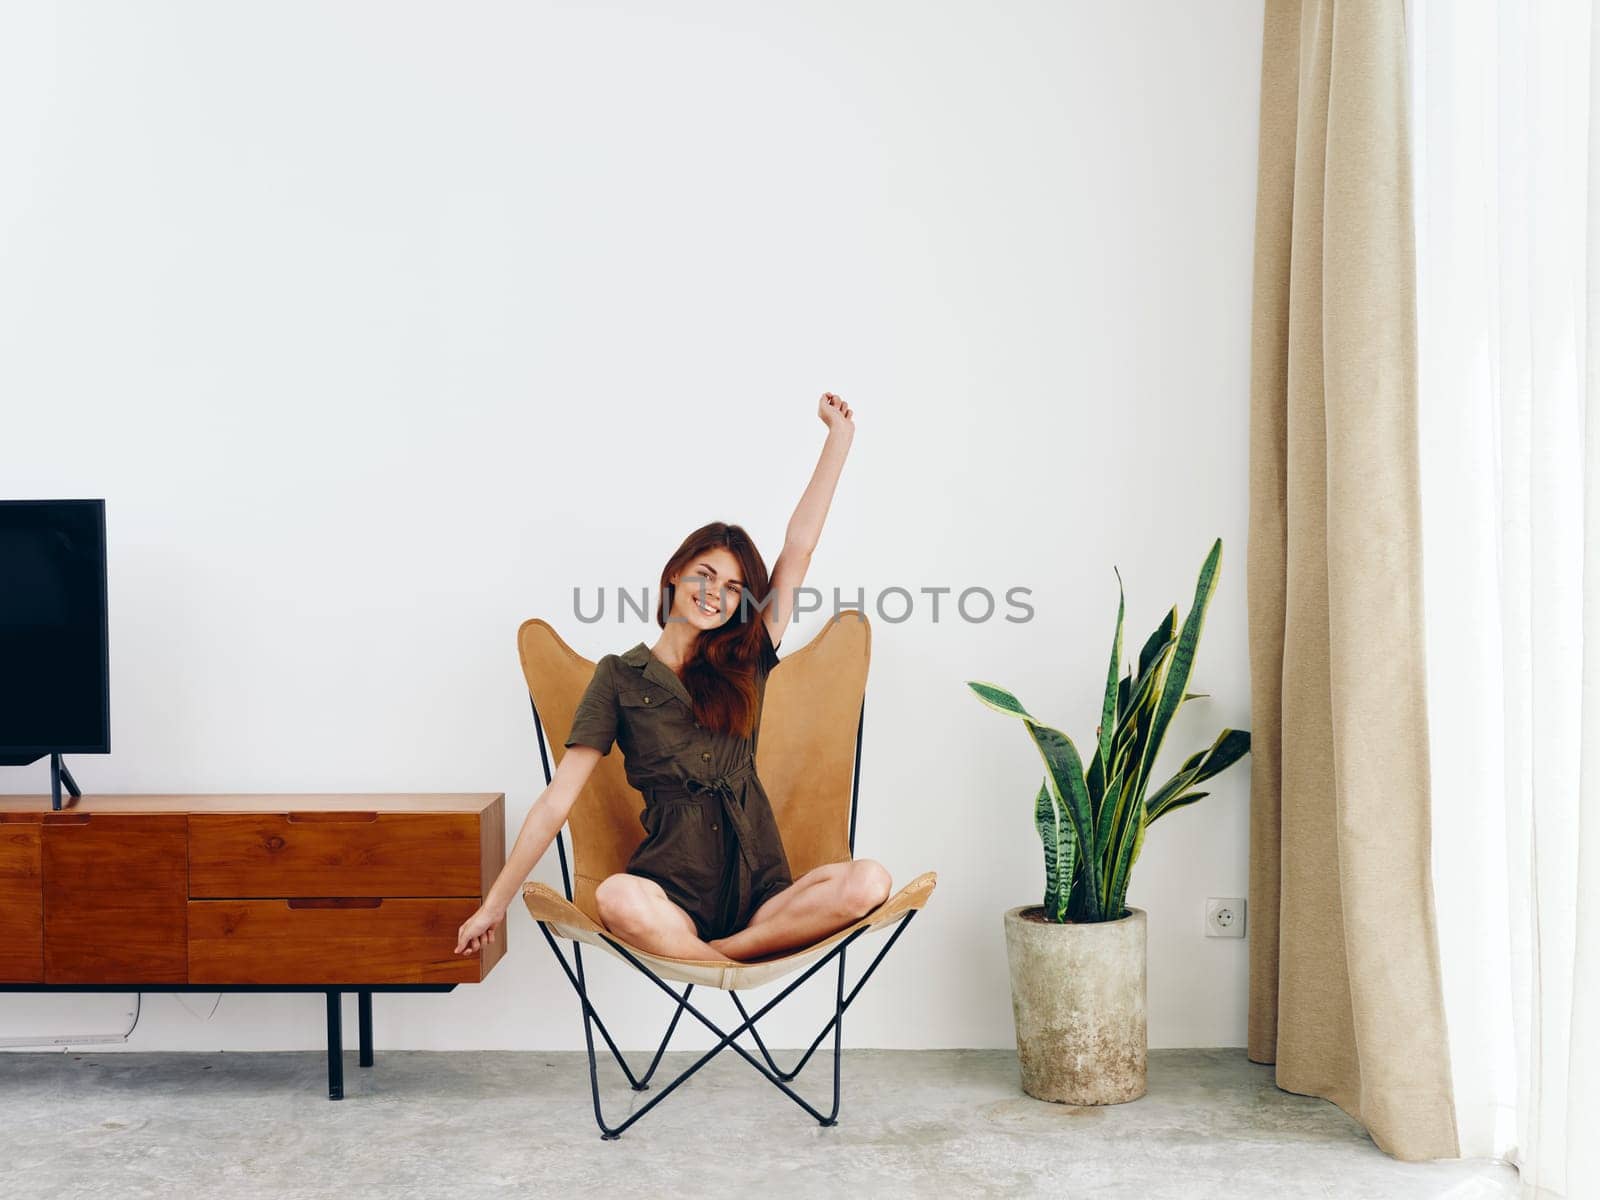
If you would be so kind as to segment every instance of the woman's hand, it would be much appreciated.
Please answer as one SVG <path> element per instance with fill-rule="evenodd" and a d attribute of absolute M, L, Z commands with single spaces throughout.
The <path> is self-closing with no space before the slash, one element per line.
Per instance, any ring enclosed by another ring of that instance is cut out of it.
<path fill-rule="evenodd" d="M 506 916 L 506 909 L 484 904 L 460 927 L 455 954 L 475 953 L 485 945 L 494 941 L 496 928 L 503 924 Z"/>
<path fill-rule="evenodd" d="M 849 406 L 835 393 L 825 392 L 819 401 L 818 412 L 819 417 L 828 428 L 830 433 L 841 432 L 848 436 L 853 434 L 853 415 Z"/>

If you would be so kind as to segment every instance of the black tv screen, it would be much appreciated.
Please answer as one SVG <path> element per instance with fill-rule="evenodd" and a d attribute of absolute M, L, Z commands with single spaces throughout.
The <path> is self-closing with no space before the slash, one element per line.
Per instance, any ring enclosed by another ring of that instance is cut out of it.
<path fill-rule="evenodd" d="M 0 500 L 0 763 L 23 765 L 51 752 L 109 753 L 109 687 L 105 511 L 103 499 L 81 500 Z"/>

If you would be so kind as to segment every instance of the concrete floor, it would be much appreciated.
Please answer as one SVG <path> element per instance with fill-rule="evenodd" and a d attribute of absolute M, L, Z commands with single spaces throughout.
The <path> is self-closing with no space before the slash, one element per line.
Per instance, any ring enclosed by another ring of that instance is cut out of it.
<path fill-rule="evenodd" d="M 846 1051 L 841 1125 L 825 1130 L 729 1054 L 721 1055 L 618 1141 L 602 1142 L 592 1120 L 584 1054 L 381 1051 L 370 1071 L 346 1054 L 346 1101 L 325 1100 L 325 1061 L 319 1053 L 8 1053 L 0 1056 L 0 1193 L 6 1200 L 267 1197 L 531 1197 L 618 1192 L 643 1197 L 776 1196 L 1030 1196 L 1200 1200 L 1204 1198 L 1471 1200 L 1517 1195 L 1514 1169 L 1489 1161 L 1400 1164 L 1378 1151 L 1359 1127 L 1332 1104 L 1277 1091 L 1270 1068 L 1249 1064 L 1238 1050 L 1154 1051 L 1145 1099 L 1113 1108 L 1078 1109 L 1037 1102 L 1020 1093 L 1014 1053 L 999 1051 Z M 601 1075 L 614 1121 L 635 1097 L 609 1062 Z M 831 1083 L 829 1057 L 820 1054 L 801 1081 L 812 1098 Z M 695 1057 L 669 1053 L 660 1079 Z"/>

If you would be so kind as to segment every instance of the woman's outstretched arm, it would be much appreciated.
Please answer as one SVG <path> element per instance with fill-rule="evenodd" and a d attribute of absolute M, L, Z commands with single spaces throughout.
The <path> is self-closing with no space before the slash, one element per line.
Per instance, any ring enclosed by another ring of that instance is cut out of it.
<path fill-rule="evenodd" d="M 508 907 L 565 822 L 572 805 L 602 755 L 599 749 L 582 743 L 567 748 L 550 782 L 531 806 L 506 862 L 477 911 L 460 927 L 455 952 L 459 954 L 475 954 L 485 942 L 494 942 L 496 929 L 504 922 Z"/>
<path fill-rule="evenodd" d="M 827 392 L 819 400 L 818 415 L 827 428 L 826 439 L 811 478 L 788 523 L 783 548 L 772 572 L 770 603 L 763 613 L 773 646 L 779 645 L 792 615 L 797 593 L 803 583 L 822 530 L 854 434 L 853 411 L 837 394 Z"/>

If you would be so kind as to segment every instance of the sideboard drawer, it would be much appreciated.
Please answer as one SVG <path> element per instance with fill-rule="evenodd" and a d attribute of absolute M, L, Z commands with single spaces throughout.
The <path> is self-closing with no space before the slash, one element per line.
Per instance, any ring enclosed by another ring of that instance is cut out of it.
<path fill-rule="evenodd" d="M 183 983 L 186 977 L 186 826 L 183 814 L 121 814 L 70 810 L 42 814 L 41 859 L 44 907 L 44 982 L 54 984 L 140 984 Z"/>
<path fill-rule="evenodd" d="M 478 908 L 478 898 L 430 898 L 378 899 L 362 897 L 333 899 L 193 900 L 188 902 L 189 981 L 193 983 L 264 984 L 342 984 L 479 982 L 490 965 L 482 950 L 472 956 L 454 954 L 459 928 Z"/>
<path fill-rule="evenodd" d="M 489 881 L 485 881 L 484 821 L 476 813 L 337 811 L 189 814 L 189 896 L 197 898 L 275 898 L 337 895 L 348 897 L 482 897 Z"/>

